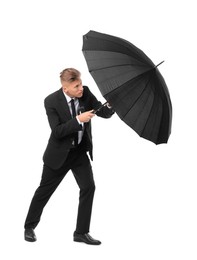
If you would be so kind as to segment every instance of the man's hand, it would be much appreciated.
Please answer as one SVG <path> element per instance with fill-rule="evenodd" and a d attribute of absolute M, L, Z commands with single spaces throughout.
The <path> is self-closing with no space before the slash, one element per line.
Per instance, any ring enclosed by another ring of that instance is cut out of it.
<path fill-rule="evenodd" d="M 77 117 L 81 123 L 84 123 L 89 122 L 92 118 L 93 117 L 95 116 L 94 111 L 95 110 L 92 110 L 84 112 L 77 116 Z"/>

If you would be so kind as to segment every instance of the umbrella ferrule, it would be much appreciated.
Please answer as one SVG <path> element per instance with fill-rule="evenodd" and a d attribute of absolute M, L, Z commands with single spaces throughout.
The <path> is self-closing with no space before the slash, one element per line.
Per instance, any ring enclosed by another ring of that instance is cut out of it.
<path fill-rule="evenodd" d="M 163 60 L 162 62 L 161 62 L 157 65 L 154 67 L 156 68 L 164 62 Z"/>

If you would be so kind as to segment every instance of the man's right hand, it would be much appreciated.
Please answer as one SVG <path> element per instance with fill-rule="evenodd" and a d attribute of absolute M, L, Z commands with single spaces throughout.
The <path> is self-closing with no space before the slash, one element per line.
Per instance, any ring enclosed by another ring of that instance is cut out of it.
<path fill-rule="evenodd" d="M 77 116 L 77 117 L 81 123 L 84 123 L 89 122 L 92 118 L 93 117 L 95 116 L 94 111 L 95 110 L 92 110 L 84 112 Z"/>

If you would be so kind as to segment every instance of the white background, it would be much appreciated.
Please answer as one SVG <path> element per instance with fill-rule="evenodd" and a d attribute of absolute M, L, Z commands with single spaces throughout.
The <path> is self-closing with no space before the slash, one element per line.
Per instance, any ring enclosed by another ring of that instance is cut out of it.
<path fill-rule="evenodd" d="M 2 0 L 0 6 L 0 78 L 1 96 L 0 109 L 1 113 L 0 142 L 1 146 L 0 219 L 1 259 L 39 259 L 87 259 L 125 259 L 142 260 L 149 259 L 154 260 L 197 259 L 196 245 L 197 241 L 197 217 L 196 202 L 197 194 L 196 147 L 197 143 L 196 102 L 196 26 L 197 22 L 195 1 L 172 0 L 168 1 L 144 0 L 98 1 L 82 0 L 69 1 L 63 0 Z M 40 181 L 42 169 L 42 157 L 50 132 L 43 104 L 44 97 L 60 88 L 59 75 L 61 70 L 67 67 L 75 67 L 82 72 L 83 83 L 89 86 L 100 101 L 105 102 L 88 71 L 82 52 L 82 35 L 86 34 L 90 29 L 124 38 L 140 48 L 157 64 L 163 60 L 166 60 L 159 68 L 167 83 L 173 104 L 173 117 L 172 132 L 168 144 L 156 145 L 141 138 L 115 115 L 109 120 L 101 119 L 97 117 L 93 118 L 94 156 L 93 168 L 97 187 L 94 203 L 90 235 L 103 241 L 99 248 L 72 242 L 72 236 L 75 228 L 78 200 L 78 188 L 71 173 L 67 175 L 45 209 L 40 223 L 36 230 L 38 241 L 34 243 L 26 243 L 23 238 L 23 225 L 31 198 Z"/>

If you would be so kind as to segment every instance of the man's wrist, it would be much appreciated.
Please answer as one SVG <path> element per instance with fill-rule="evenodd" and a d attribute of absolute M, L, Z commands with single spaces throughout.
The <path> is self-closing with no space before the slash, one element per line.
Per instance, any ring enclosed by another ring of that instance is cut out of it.
<path fill-rule="evenodd" d="M 76 118 L 79 124 L 83 123 L 79 120 L 78 116 L 77 115 Z"/>

